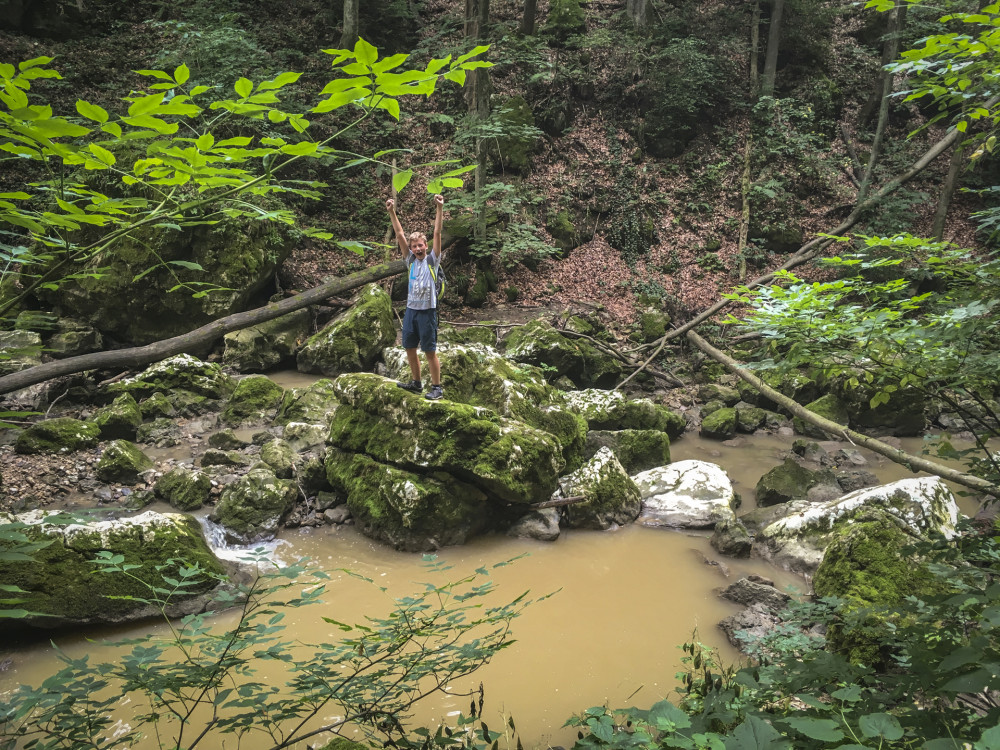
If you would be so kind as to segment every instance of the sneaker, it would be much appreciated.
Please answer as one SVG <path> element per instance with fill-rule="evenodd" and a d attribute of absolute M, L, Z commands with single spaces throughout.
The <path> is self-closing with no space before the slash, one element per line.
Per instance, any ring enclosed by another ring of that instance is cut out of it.
<path fill-rule="evenodd" d="M 396 385 L 401 388 L 414 393 L 420 393 L 423 389 L 421 381 L 417 380 L 411 380 L 409 381 L 398 381 Z"/>
<path fill-rule="evenodd" d="M 425 398 L 429 400 L 437 400 L 443 398 L 443 387 L 440 385 L 432 385 L 429 391 L 425 394 Z"/>

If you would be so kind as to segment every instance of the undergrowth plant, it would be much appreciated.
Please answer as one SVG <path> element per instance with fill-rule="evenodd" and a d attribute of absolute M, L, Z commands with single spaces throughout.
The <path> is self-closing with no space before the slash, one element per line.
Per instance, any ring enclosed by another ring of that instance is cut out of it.
<path fill-rule="evenodd" d="M 447 584 L 424 583 L 421 592 L 393 600 L 389 615 L 368 615 L 363 622 L 352 624 L 336 619 L 336 604 L 322 602 L 329 576 L 300 562 L 282 569 L 267 562 L 261 549 L 253 556 L 260 572 L 249 585 L 221 585 L 215 604 L 238 609 L 237 623 L 227 628 L 217 627 L 205 612 L 166 622 L 165 634 L 135 637 L 114 643 L 115 659 L 101 663 L 60 652 L 61 668 L 37 686 L 22 686 L 0 704 L 0 747 L 10 743 L 39 750 L 62 748 L 128 748 L 141 741 L 172 750 L 219 747 L 233 740 L 272 750 L 294 746 L 308 739 L 361 730 L 371 743 L 414 748 L 434 744 L 484 749 L 500 737 L 476 716 L 475 695 L 480 695 L 478 713 L 482 711 L 482 690 L 463 693 L 472 699 L 473 714 L 436 733 L 407 726 L 407 712 L 419 701 L 440 690 L 461 697 L 455 681 L 468 676 L 512 643 L 510 624 L 530 602 L 525 593 L 508 602 L 498 601 L 486 567 Z M 173 597 L 205 582 L 205 570 L 174 561 L 165 566 L 161 581 L 142 581 L 150 593 L 138 601 L 164 612 Z M 285 615 L 304 606 L 313 609 L 341 638 L 307 645 L 286 630 Z M 119 555 L 102 551 L 93 562 L 107 575 L 133 576 L 135 567 Z M 427 556 L 428 575 L 436 577 L 449 568 Z M 263 677 L 263 669 L 281 669 L 282 678 Z"/>

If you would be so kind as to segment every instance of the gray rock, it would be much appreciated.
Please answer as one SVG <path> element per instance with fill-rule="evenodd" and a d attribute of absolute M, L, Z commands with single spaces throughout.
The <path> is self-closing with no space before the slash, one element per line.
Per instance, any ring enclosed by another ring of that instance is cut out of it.
<path fill-rule="evenodd" d="M 720 595 L 727 600 L 746 606 L 751 606 L 755 604 L 760 604 L 770 611 L 775 612 L 782 610 L 791 599 L 790 595 L 780 591 L 772 585 L 765 585 L 745 577 L 738 580 L 722 591 Z"/>
<path fill-rule="evenodd" d="M 632 477 L 641 494 L 643 506 L 637 522 L 646 526 L 665 526 L 687 528 L 710 528 L 721 522 L 730 522 L 736 520 L 733 508 L 736 503 L 735 491 L 727 474 L 718 465 L 696 460 L 685 460 L 637 474 Z"/>
<path fill-rule="evenodd" d="M 311 323 L 310 310 L 302 309 L 267 322 L 224 335 L 223 363 L 241 372 L 264 372 L 276 368 L 293 359 L 296 353 L 308 336 Z"/>
<path fill-rule="evenodd" d="M 529 512 L 512 525 L 507 531 L 507 535 L 512 537 L 532 539 L 540 541 L 555 541 L 560 537 L 559 514 L 558 509 L 549 508 Z"/>
<path fill-rule="evenodd" d="M 632 522 L 638 516 L 641 506 L 640 491 L 609 448 L 601 448 L 593 457 L 575 472 L 559 479 L 559 490 L 553 495 L 553 499 L 583 496 L 584 500 L 565 506 L 564 513 L 567 525 L 574 528 L 609 529 L 614 525 L 624 525 Z"/>

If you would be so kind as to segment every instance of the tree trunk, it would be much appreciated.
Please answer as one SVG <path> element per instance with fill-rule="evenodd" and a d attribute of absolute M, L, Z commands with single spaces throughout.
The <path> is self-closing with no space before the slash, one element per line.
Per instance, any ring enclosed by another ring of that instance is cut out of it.
<path fill-rule="evenodd" d="M 523 13 L 520 28 L 521 35 L 532 36 L 535 34 L 537 9 L 537 0 L 525 0 Z"/>
<path fill-rule="evenodd" d="M 907 453 L 820 416 L 770 387 L 739 363 L 715 348 L 693 331 L 688 331 L 687 339 L 704 353 L 752 386 L 762 394 L 779 404 L 795 416 L 807 421 L 823 430 L 865 447 L 915 472 L 924 471 L 984 494 L 1000 497 L 1000 487 L 982 479 Z"/>
<path fill-rule="evenodd" d="M 340 43 L 340 47 L 344 49 L 353 49 L 359 38 L 359 6 L 360 0 L 344 0 L 343 13 L 343 29 Z"/>
<path fill-rule="evenodd" d="M 626 12 L 631 19 L 636 30 L 640 30 L 645 28 L 647 24 L 647 0 L 626 0 Z"/>
<path fill-rule="evenodd" d="M 7 393 L 57 377 L 95 369 L 120 368 L 138 368 L 173 355 L 203 348 L 227 333 L 262 323 L 374 281 L 401 273 L 407 269 L 404 260 L 394 260 L 329 282 L 278 302 L 253 310 L 234 314 L 220 319 L 182 335 L 140 347 L 87 354 L 46 363 L 5 376 L 0 377 L 0 394 Z"/>
<path fill-rule="evenodd" d="M 783 13 L 784 0 L 772 0 L 771 15 L 770 13 L 768 39 L 762 79 L 761 96 L 773 96 L 775 92 L 777 59 L 781 29 L 781 21 Z"/>
<path fill-rule="evenodd" d="M 748 235 L 750 216 L 749 192 L 751 185 L 751 163 L 753 136 L 752 121 L 747 130 L 747 138 L 744 155 L 744 166 L 741 183 L 742 208 L 738 244 L 738 279 L 741 283 L 746 277 L 746 252 L 748 245 Z M 751 39 L 749 61 L 749 86 L 752 100 L 756 102 L 758 86 L 758 59 L 760 4 L 758 0 L 754 4 L 750 28 Z"/>
<path fill-rule="evenodd" d="M 486 67 L 472 70 L 468 78 L 465 92 L 469 115 L 474 122 L 484 122 L 490 115 L 491 82 Z M 474 178 L 474 191 L 475 213 L 474 236 L 476 240 L 484 239 L 486 231 L 486 212 L 483 200 L 483 188 L 485 180 L 486 162 L 486 148 L 483 138 L 477 138 L 475 142 L 476 168 Z M 489 19 L 489 0 L 466 0 L 466 34 L 470 40 L 481 43 L 486 38 Z"/>
<path fill-rule="evenodd" d="M 863 202 L 866 198 L 872 182 L 874 170 L 879 158 L 885 130 L 887 125 L 889 104 L 893 83 L 893 77 L 891 73 L 883 68 L 881 80 L 879 114 L 868 163 L 862 178 L 858 194 L 858 202 Z M 889 31 L 883 50 L 883 59 L 893 60 L 898 53 L 899 41 L 899 34 L 904 17 L 904 9 L 897 6 L 890 11 Z"/>
<path fill-rule="evenodd" d="M 957 143 L 953 151 L 949 169 L 939 200 L 933 223 L 932 234 L 937 241 L 943 241 L 945 224 L 951 200 L 953 196 L 961 167 L 964 161 L 962 145 Z"/>
<path fill-rule="evenodd" d="M 899 48 L 901 33 L 905 23 L 906 5 L 902 4 L 889 11 L 886 21 L 886 32 L 883 38 L 883 44 L 878 78 L 876 80 L 871 95 L 859 114 L 858 123 L 862 126 L 869 122 L 884 98 L 885 78 L 891 78 L 891 74 L 884 67 L 895 61 L 899 53 Z"/>

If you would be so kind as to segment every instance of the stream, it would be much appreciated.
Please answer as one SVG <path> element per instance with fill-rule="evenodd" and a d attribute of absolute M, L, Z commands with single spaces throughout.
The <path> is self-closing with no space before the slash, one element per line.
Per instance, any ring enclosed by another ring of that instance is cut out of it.
<path fill-rule="evenodd" d="M 738 608 L 717 596 L 717 590 L 752 572 L 772 579 L 779 588 L 798 595 L 807 593 L 807 583 L 760 560 L 723 559 L 708 545 L 709 534 L 632 526 L 604 532 L 570 530 L 552 544 L 492 535 L 440 551 L 437 558 L 451 565 L 453 578 L 520 555 L 525 557 L 494 572 L 499 596 L 512 599 L 527 589 L 536 597 L 557 591 L 554 596 L 531 606 L 513 625 L 515 644 L 470 678 L 451 686 L 455 694 L 485 687 L 484 719 L 499 727 L 508 715 L 514 717 L 524 748 L 573 744 L 576 731 L 561 727 L 567 718 L 593 705 L 648 706 L 665 697 L 675 697 L 675 674 L 681 666 L 681 644 L 693 637 L 717 649 L 724 663 L 739 659 L 715 625 Z M 287 562 L 306 555 L 327 571 L 347 568 L 372 579 L 395 597 L 417 592 L 428 576 L 420 555 L 397 552 L 360 535 L 352 526 L 286 530 L 273 553 Z M 720 444 L 689 433 L 672 444 L 672 460 L 696 459 L 714 462 L 725 468 L 744 502 L 740 512 L 753 508 L 753 489 L 761 474 L 782 461 L 794 438 L 785 435 L 745 436 Z M 289 634 L 304 643 L 334 640 L 340 631 L 322 620 L 323 616 L 356 623 L 367 614 L 385 615 L 389 612 L 388 595 L 336 572 L 322 604 L 291 611 L 286 619 Z M 6 671 L 0 671 L 0 694 L 6 694 L 19 683 L 38 684 L 57 667 L 54 651 L 46 641 L 7 654 Z M 149 624 L 106 631 L 56 635 L 56 644 L 72 656 L 89 654 L 92 661 L 113 660 L 113 653 L 99 639 L 151 632 Z M 468 709 L 469 698 L 440 695 L 422 702 L 410 726 L 433 726 Z M 907 470 L 863 449 L 871 470 L 885 483 L 911 475 Z M 920 438 L 902 440 L 904 450 L 920 453 Z M 222 628 L 233 616 L 222 614 L 216 620 Z M 822 443 L 831 452 L 845 445 Z M 964 513 L 976 509 L 960 499 Z"/>

